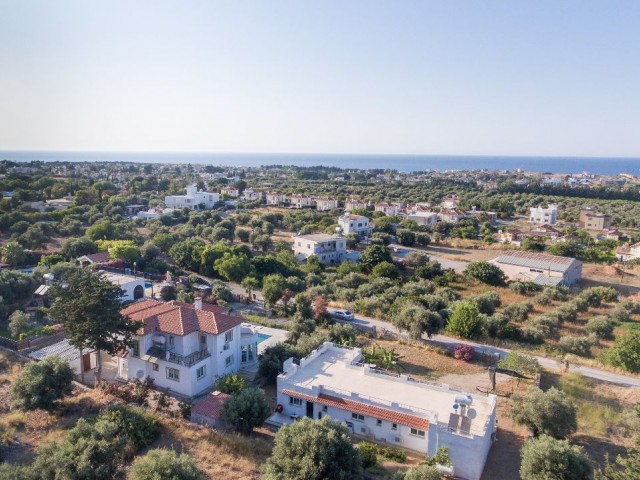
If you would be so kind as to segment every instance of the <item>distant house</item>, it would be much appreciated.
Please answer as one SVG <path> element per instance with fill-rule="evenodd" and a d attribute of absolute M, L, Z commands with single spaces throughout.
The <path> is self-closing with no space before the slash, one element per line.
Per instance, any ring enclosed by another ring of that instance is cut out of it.
<path fill-rule="evenodd" d="M 266 195 L 266 204 L 269 205 L 276 206 L 285 203 L 285 196 L 283 193 L 277 192 L 267 192 Z"/>
<path fill-rule="evenodd" d="M 341 229 L 343 234 L 346 235 L 354 233 L 362 237 L 368 237 L 372 230 L 372 225 L 368 217 L 352 214 L 349 212 L 346 212 L 338 218 L 338 224 Z"/>
<path fill-rule="evenodd" d="M 252 189 L 248 188 L 250 189 L 245 189 L 242 194 L 242 199 L 246 201 L 257 201 L 262 200 L 263 196 L 262 192 L 256 191 Z"/>
<path fill-rule="evenodd" d="M 426 211 L 421 210 L 408 214 L 407 219 L 415 222 L 419 225 L 432 225 L 438 222 L 438 215 L 436 212 Z"/>
<path fill-rule="evenodd" d="M 145 209 L 145 205 L 141 204 L 134 204 L 130 205 L 125 206 L 125 213 L 127 216 L 131 216 L 135 215 L 139 212 L 144 210 Z"/>
<path fill-rule="evenodd" d="M 144 219 L 156 219 L 167 216 L 171 216 L 177 210 L 170 208 L 160 208 L 156 207 L 145 211 L 141 211 L 137 212 L 137 217 Z"/>
<path fill-rule="evenodd" d="M 97 252 L 99 253 L 85 255 L 77 258 L 79 264 L 84 267 L 91 265 L 99 265 L 107 263 L 110 261 L 110 253 L 107 251 L 103 252 Z"/>
<path fill-rule="evenodd" d="M 175 195 L 165 196 L 165 203 L 168 208 L 180 209 L 181 208 L 189 208 L 194 210 L 205 209 L 212 209 L 220 200 L 220 194 L 216 192 L 204 191 L 199 191 L 196 186 L 191 186 L 186 188 L 186 195 Z"/>
<path fill-rule="evenodd" d="M 517 251 L 508 251 L 489 262 L 499 267 L 510 280 L 530 281 L 540 285 L 551 286 L 572 285 L 581 279 L 582 267 L 582 262 L 573 258 L 531 252 Z"/>
<path fill-rule="evenodd" d="M 538 207 L 531 207 L 529 219 L 530 223 L 535 224 L 546 224 L 553 225 L 557 222 L 558 206 L 555 204 L 550 204 L 545 208 L 540 206 Z"/>
<path fill-rule="evenodd" d="M 364 200 L 356 199 L 351 198 L 351 199 L 346 200 L 345 205 L 345 210 L 352 211 L 356 209 L 365 209 L 365 211 L 368 207 L 368 203 Z"/>
<path fill-rule="evenodd" d="M 73 197 L 65 197 L 63 198 L 53 199 L 45 201 L 45 209 L 61 210 L 65 210 L 73 205 Z"/>
<path fill-rule="evenodd" d="M 335 234 L 334 235 L 322 234 L 312 234 L 308 235 L 299 235 L 293 236 L 293 252 L 298 260 L 305 260 L 313 255 L 317 256 L 320 261 L 325 264 L 336 264 L 341 262 L 346 252 L 346 240 L 343 236 Z"/>
<path fill-rule="evenodd" d="M 236 198 L 240 196 L 240 193 L 238 188 L 234 186 L 227 186 L 221 188 L 221 193 L 229 197 Z"/>
<path fill-rule="evenodd" d="M 399 208 L 398 204 L 393 203 L 389 202 L 379 202 L 374 204 L 374 211 L 381 212 L 388 216 L 395 216 L 398 214 Z"/>
<path fill-rule="evenodd" d="M 629 243 L 625 243 L 617 248 L 616 251 L 616 255 L 617 259 L 621 262 L 625 262 L 629 260 L 634 260 L 632 259 L 637 258 L 632 251 L 632 247 Z M 637 251 L 639 249 L 640 245 L 634 245 L 634 251 Z"/>
<path fill-rule="evenodd" d="M 227 427 L 225 423 L 222 419 L 222 410 L 226 402 L 232 395 L 217 391 L 215 391 L 208 394 L 201 399 L 197 401 L 191 410 L 191 421 L 201 424 L 205 424 L 218 429 Z"/>
<path fill-rule="evenodd" d="M 305 208 L 310 208 L 313 203 L 313 199 L 309 196 L 304 195 L 300 194 L 292 194 L 286 196 L 285 202 L 290 204 L 290 206 L 296 208 L 300 209 Z"/>
<path fill-rule="evenodd" d="M 501 243 L 505 243 L 509 244 L 520 245 L 524 237 L 521 231 L 517 229 L 513 229 L 508 231 L 499 230 L 497 236 L 497 240 Z"/>
<path fill-rule="evenodd" d="M 607 230 L 611 228 L 611 216 L 597 212 L 591 208 L 585 208 L 580 210 L 579 215 L 579 227 L 588 230 Z"/>
<path fill-rule="evenodd" d="M 605 237 L 608 241 L 609 240 L 619 241 L 620 239 L 623 235 L 623 233 L 616 229 L 612 229 L 614 230 L 608 230 L 606 233 Z"/>
<path fill-rule="evenodd" d="M 450 209 L 444 208 L 438 213 L 438 217 L 441 221 L 451 223 L 456 223 L 466 216 L 464 212 L 460 210 L 456 209 Z"/>
<path fill-rule="evenodd" d="M 315 197 L 314 201 L 316 205 L 316 209 L 319 211 L 326 211 L 338 208 L 338 200 L 332 197 Z"/>
<path fill-rule="evenodd" d="M 57 357 L 69 364 L 73 371 L 77 374 L 91 370 L 95 368 L 97 364 L 96 351 L 87 349 L 83 351 L 82 356 L 79 349 L 70 345 L 69 340 L 65 339 L 57 343 L 32 352 L 28 354 L 29 357 L 39 361 L 49 357 Z"/>
<path fill-rule="evenodd" d="M 498 217 L 497 212 L 479 210 L 473 205 L 472 210 L 465 211 L 465 216 L 478 219 L 481 217 L 485 217 L 488 222 L 495 223 Z"/>
<path fill-rule="evenodd" d="M 459 196 L 455 195 L 454 195 L 447 197 L 441 202 L 441 206 L 445 209 L 457 209 L 459 204 L 461 200 Z"/>

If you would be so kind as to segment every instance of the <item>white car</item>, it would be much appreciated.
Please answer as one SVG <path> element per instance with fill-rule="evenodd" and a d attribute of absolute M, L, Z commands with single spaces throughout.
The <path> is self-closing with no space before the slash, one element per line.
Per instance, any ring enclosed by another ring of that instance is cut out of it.
<path fill-rule="evenodd" d="M 354 319 L 354 313 L 348 310 L 333 310 L 332 314 L 335 318 L 343 320 L 350 321 Z"/>

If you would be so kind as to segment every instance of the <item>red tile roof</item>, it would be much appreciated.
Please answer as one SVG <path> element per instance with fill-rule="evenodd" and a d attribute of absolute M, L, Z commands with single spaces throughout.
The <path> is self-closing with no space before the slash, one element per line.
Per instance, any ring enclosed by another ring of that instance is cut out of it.
<path fill-rule="evenodd" d="M 101 252 L 93 254 L 86 255 L 79 258 L 84 258 L 88 259 L 91 263 L 99 263 L 97 264 L 109 262 L 110 258 L 110 254 L 107 250 L 107 252 Z"/>
<path fill-rule="evenodd" d="M 359 414 L 423 430 L 429 430 L 429 420 L 413 415 L 398 412 L 388 409 L 325 394 L 321 393 L 316 397 L 283 388 L 282 393 L 291 396 L 316 403 L 333 407 Z"/>
<path fill-rule="evenodd" d="M 202 310 L 197 310 L 193 304 L 184 304 L 173 301 L 169 302 L 163 302 L 149 299 L 134 303 L 123 309 L 121 313 L 135 321 L 141 321 L 143 325 L 137 335 L 144 335 L 150 333 L 159 332 L 182 336 L 198 331 L 217 335 L 229 330 L 245 321 L 242 317 L 227 314 L 225 307 L 203 303 Z"/>
<path fill-rule="evenodd" d="M 193 406 L 192 410 L 192 414 L 197 414 L 216 420 L 220 420 L 222 410 L 225 403 L 232 395 L 216 391 L 209 394 Z"/>

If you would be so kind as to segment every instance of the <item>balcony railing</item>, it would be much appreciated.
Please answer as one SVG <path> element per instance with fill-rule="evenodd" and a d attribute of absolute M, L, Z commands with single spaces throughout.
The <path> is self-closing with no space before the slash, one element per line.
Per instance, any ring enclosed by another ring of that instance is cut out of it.
<path fill-rule="evenodd" d="M 204 350 L 197 351 L 185 356 L 169 352 L 169 357 L 167 358 L 167 362 L 179 364 L 184 366 L 189 367 L 202 360 L 211 356 L 210 352 L 206 349 L 202 349 Z"/>

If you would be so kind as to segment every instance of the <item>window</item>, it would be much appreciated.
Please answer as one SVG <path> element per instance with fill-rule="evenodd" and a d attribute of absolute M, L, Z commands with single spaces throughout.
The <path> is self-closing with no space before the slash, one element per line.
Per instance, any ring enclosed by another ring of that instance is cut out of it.
<path fill-rule="evenodd" d="M 326 413 L 328 410 L 328 409 L 327 405 L 323 405 L 322 407 L 322 411 Z"/>
<path fill-rule="evenodd" d="M 410 435 L 417 436 L 423 438 L 425 437 L 425 431 L 419 430 L 420 429 L 411 428 L 410 433 L 412 434 Z"/>
<path fill-rule="evenodd" d="M 169 343 L 172 347 L 174 344 L 175 340 L 173 336 L 170 336 L 169 339 Z"/>
<path fill-rule="evenodd" d="M 203 365 L 197 369 L 196 374 L 198 380 L 202 379 L 206 374 L 206 365 Z"/>
<path fill-rule="evenodd" d="M 298 406 L 302 406 L 302 399 L 293 397 L 289 397 L 289 401 L 290 405 Z"/>
<path fill-rule="evenodd" d="M 159 371 L 159 365 L 155 363 L 152 364 L 153 371 Z"/>
<path fill-rule="evenodd" d="M 378 419 L 376 421 L 376 426 L 381 427 L 382 425 L 382 420 Z"/>
<path fill-rule="evenodd" d="M 398 427 L 396 423 L 393 423 L 391 429 L 395 431 L 396 429 L 397 431 Z"/>
<path fill-rule="evenodd" d="M 137 357 L 141 356 L 140 355 L 139 346 L 139 340 L 133 340 L 132 347 L 132 356 Z"/>
<path fill-rule="evenodd" d="M 166 372 L 167 370 L 167 378 L 171 380 L 178 381 L 179 383 L 179 375 L 180 371 L 178 369 L 167 367 Z"/>
<path fill-rule="evenodd" d="M 351 415 L 352 419 L 359 421 L 364 421 L 364 415 L 359 414 L 355 413 L 352 413 Z"/>
<path fill-rule="evenodd" d="M 206 347 L 207 340 L 207 336 L 205 335 L 200 335 L 200 343 L 202 347 Z"/>
<path fill-rule="evenodd" d="M 229 355 L 231 356 L 226 357 L 225 362 L 225 366 L 228 367 L 232 365 L 233 363 L 233 355 Z"/>
<path fill-rule="evenodd" d="M 233 330 L 228 330 L 230 331 L 225 332 L 225 343 L 231 342 L 233 339 Z"/>

